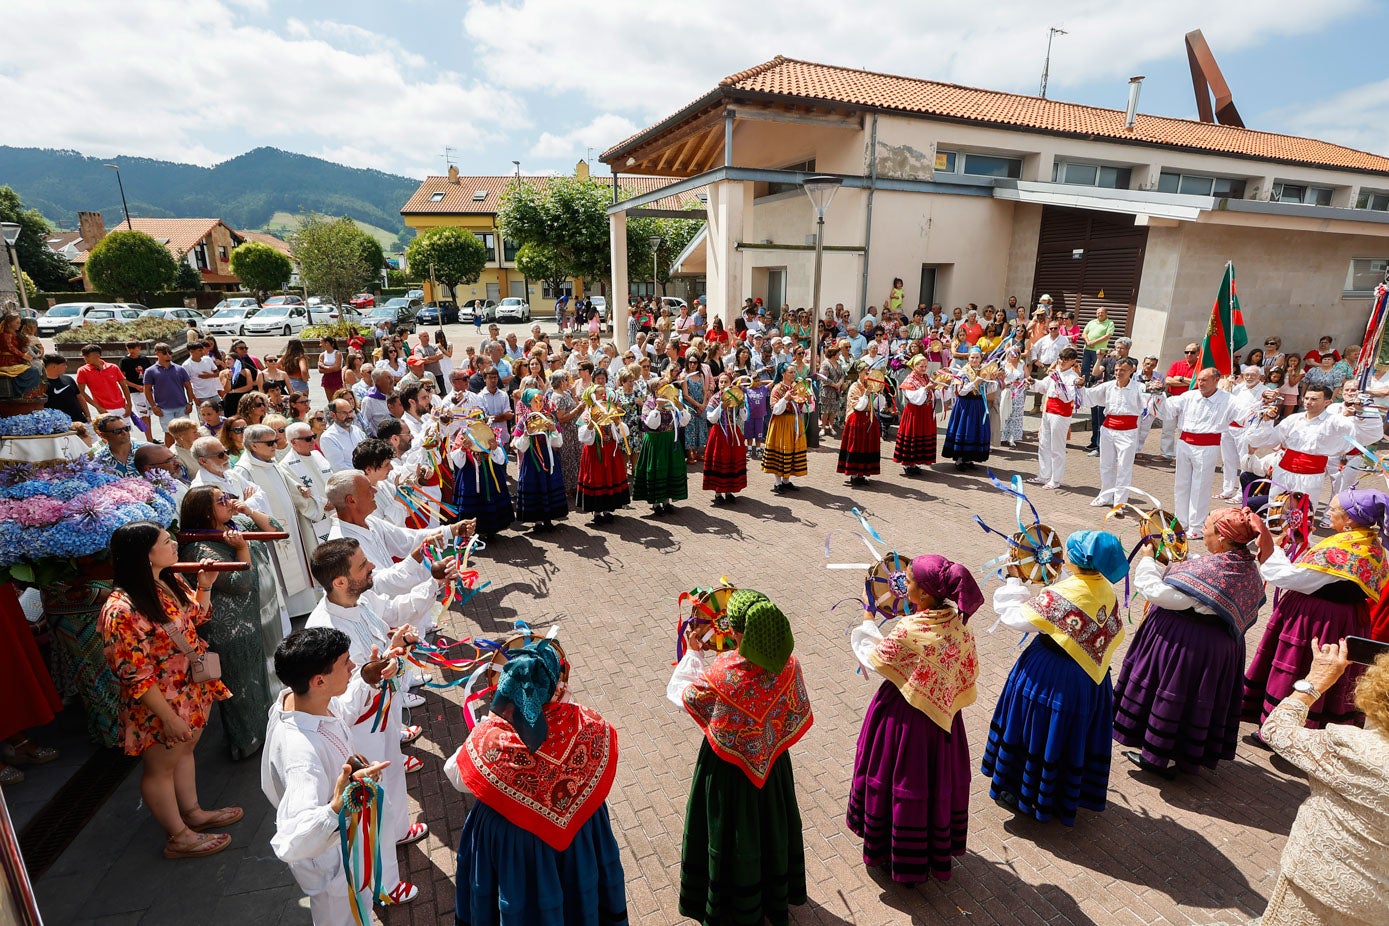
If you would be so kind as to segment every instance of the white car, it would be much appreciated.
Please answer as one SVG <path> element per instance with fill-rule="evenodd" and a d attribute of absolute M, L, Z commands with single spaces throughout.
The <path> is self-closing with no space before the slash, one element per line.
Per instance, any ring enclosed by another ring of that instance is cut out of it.
<path fill-rule="evenodd" d="M 289 336 L 302 332 L 309 323 L 309 311 L 305 306 L 296 304 L 283 304 L 264 307 L 242 323 L 242 336 L 274 335 Z"/>
<path fill-rule="evenodd" d="M 597 310 L 600 321 L 607 321 L 608 309 L 606 297 L 600 295 L 589 297 L 589 300 L 594 308 Z"/>
<path fill-rule="evenodd" d="M 212 311 L 214 314 L 220 312 L 225 309 L 258 307 L 257 299 L 250 297 L 235 297 L 228 299 L 224 299 L 220 301 L 213 307 Z"/>
<path fill-rule="evenodd" d="M 250 306 L 244 306 L 224 308 L 216 312 L 205 321 L 202 327 L 205 333 L 209 335 L 221 335 L 235 337 L 244 335 L 243 326 L 246 320 L 258 313 L 260 309 L 253 299 Z"/>
<path fill-rule="evenodd" d="M 414 289 L 407 291 L 406 298 L 410 300 L 418 300 L 423 301 L 424 293 L 423 289 Z"/>
<path fill-rule="evenodd" d="M 361 323 L 363 315 L 350 305 L 339 306 L 318 297 L 311 297 L 307 306 L 309 313 L 309 325 L 327 325 L 342 321 Z"/>
<path fill-rule="evenodd" d="M 38 331 L 41 336 L 49 337 L 73 327 L 83 324 L 86 316 L 93 311 L 101 310 L 110 311 L 119 307 L 113 303 L 81 302 L 83 303 L 64 303 L 55 305 L 37 319 Z"/>
<path fill-rule="evenodd" d="M 143 316 L 139 309 L 123 305 L 114 304 L 112 305 L 95 307 L 84 314 L 82 324 L 96 324 L 108 321 L 134 321 Z"/>
<path fill-rule="evenodd" d="M 531 318 L 531 310 L 529 304 L 519 297 L 505 297 L 497 305 L 495 311 L 495 318 L 499 321 L 510 319 L 528 323 Z"/>

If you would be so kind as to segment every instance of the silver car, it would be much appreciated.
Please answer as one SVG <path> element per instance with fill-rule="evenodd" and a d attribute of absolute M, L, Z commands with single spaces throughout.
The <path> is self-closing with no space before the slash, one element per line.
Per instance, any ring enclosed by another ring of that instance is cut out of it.
<path fill-rule="evenodd" d="M 41 336 L 49 337 L 73 327 L 83 324 L 87 315 L 96 310 L 112 311 L 118 307 L 113 303 L 77 302 L 56 304 L 37 320 L 38 331 Z"/>
<path fill-rule="evenodd" d="M 259 307 L 251 299 L 252 305 L 232 308 L 225 308 L 216 312 L 205 321 L 202 327 L 205 333 L 209 335 L 221 335 L 235 337 L 244 336 L 244 322 L 259 311 Z"/>

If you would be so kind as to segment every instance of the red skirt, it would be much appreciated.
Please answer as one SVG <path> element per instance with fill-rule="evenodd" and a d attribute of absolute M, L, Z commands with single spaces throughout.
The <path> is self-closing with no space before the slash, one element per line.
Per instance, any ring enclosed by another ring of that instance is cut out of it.
<path fill-rule="evenodd" d="M 932 402 L 919 405 L 904 402 L 894 448 L 893 461 L 904 466 L 929 466 L 937 463 L 937 427 Z"/>
<path fill-rule="evenodd" d="M 0 705 L 0 740 L 42 725 L 50 723 L 63 706 L 26 620 L 13 585 L 7 582 L 0 585 Z"/>
<path fill-rule="evenodd" d="M 747 448 L 742 430 L 736 427 L 726 428 L 722 425 L 711 425 L 705 449 L 702 484 L 704 490 L 719 493 L 735 493 L 747 488 Z"/>
<path fill-rule="evenodd" d="M 576 510 L 582 512 L 607 512 L 626 506 L 630 501 L 630 491 L 625 454 L 620 443 L 611 439 L 582 446 L 575 498 Z"/>
<path fill-rule="evenodd" d="M 881 432 L 877 416 L 870 410 L 852 412 L 846 418 L 836 472 L 851 476 L 867 476 L 878 475 L 881 470 Z"/>

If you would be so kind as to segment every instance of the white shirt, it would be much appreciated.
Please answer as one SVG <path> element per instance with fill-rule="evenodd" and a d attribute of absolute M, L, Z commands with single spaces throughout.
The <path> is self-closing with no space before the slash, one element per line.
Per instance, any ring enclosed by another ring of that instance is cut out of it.
<path fill-rule="evenodd" d="M 216 377 L 206 378 L 200 378 L 203 373 L 217 373 L 216 362 L 209 356 L 205 355 L 200 361 L 195 361 L 191 357 L 185 360 L 181 365 L 189 376 L 195 398 L 200 402 L 204 400 L 218 398 L 220 387 L 220 378 Z"/>
<path fill-rule="evenodd" d="M 1070 345 L 1069 339 L 1059 333 L 1054 336 L 1050 334 L 1036 340 L 1032 347 L 1031 356 L 1034 361 L 1048 367 L 1057 361 L 1062 350 Z"/>
<path fill-rule="evenodd" d="M 407 594 L 423 581 L 431 579 L 429 567 L 422 562 L 416 562 L 409 554 L 423 538 L 437 532 L 417 531 L 395 525 L 371 516 L 365 528 L 335 519 L 329 535 L 330 539 L 347 538 L 358 540 L 364 555 L 374 567 L 374 590 L 384 595 Z"/>
<path fill-rule="evenodd" d="M 1217 390 L 1209 397 L 1203 396 L 1199 389 L 1193 388 L 1178 396 L 1165 396 L 1159 404 L 1158 411 L 1161 418 L 1177 420 L 1179 431 L 1206 434 L 1224 434 L 1229 431 L 1231 398 L 1229 393 Z"/>
<path fill-rule="evenodd" d="M 1131 378 L 1128 386 L 1121 388 L 1114 379 L 1096 386 L 1080 389 L 1085 404 L 1103 408 L 1107 415 L 1139 415 L 1145 400 L 1142 384 Z"/>
<path fill-rule="evenodd" d="M 285 587 L 280 589 L 288 614 L 297 616 L 308 612 L 313 607 L 315 595 L 310 577 L 301 533 L 297 530 L 298 513 L 294 499 L 300 492 L 289 484 L 285 474 L 274 461 L 259 461 L 248 449 L 238 462 L 233 471 L 240 472 L 260 487 L 261 491 L 257 497 L 264 499 L 266 513 L 276 520 L 289 534 L 289 538 L 271 543 L 271 553 L 277 557 Z"/>
<path fill-rule="evenodd" d="M 1063 403 L 1075 403 L 1079 399 L 1081 375 L 1074 368 L 1067 370 L 1058 370 L 1037 379 L 1031 390 L 1048 398 L 1054 398 Z"/>
<path fill-rule="evenodd" d="M 365 437 L 364 431 L 354 424 L 345 429 L 335 421 L 326 430 L 320 437 L 319 444 L 323 455 L 334 472 L 353 470 L 352 459 L 352 452 Z"/>
<path fill-rule="evenodd" d="M 494 393 L 484 389 L 479 392 L 470 394 L 470 405 L 483 411 L 489 418 L 504 414 L 511 410 L 510 400 L 505 392 L 499 389 Z"/>
<path fill-rule="evenodd" d="M 190 487 L 213 486 L 244 500 L 250 508 L 269 514 L 269 506 L 263 491 L 257 491 L 247 499 L 245 495 L 246 488 L 254 486 L 242 473 L 231 467 L 221 477 L 204 468 L 200 468 L 190 484 Z"/>
<path fill-rule="evenodd" d="M 1315 419 L 1303 412 L 1294 414 L 1275 424 L 1267 419 L 1261 419 L 1247 428 L 1249 444 L 1262 447 L 1277 444 L 1286 449 L 1317 456 L 1337 457 L 1351 449 L 1349 437 L 1368 447 L 1383 436 L 1383 420 L 1379 415 L 1363 418 L 1342 414 L 1343 407 L 1340 403 L 1326 407 Z M 1317 497 L 1324 483 L 1325 473 L 1303 474 L 1290 472 L 1275 464 L 1272 476 L 1273 482 L 1286 491 L 1300 492 Z"/>
<path fill-rule="evenodd" d="M 1273 554 L 1259 567 L 1260 576 L 1270 584 L 1288 591 L 1295 591 L 1305 594 L 1312 594 L 1322 587 L 1337 581 L 1347 581 L 1343 577 L 1295 565 L 1288 558 L 1284 548 L 1275 546 Z"/>
<path fill-rule="evenodd" d="M 1164 571 L 1151 556 L 1143 555 L 1138 561 L 1132 577 L 1132 590 L 1151 604 L 1173 611 L 1194 610 L 1198 613 L 1209 615 L 1216 614 L 1213 610 L 1163 581 Z"/>

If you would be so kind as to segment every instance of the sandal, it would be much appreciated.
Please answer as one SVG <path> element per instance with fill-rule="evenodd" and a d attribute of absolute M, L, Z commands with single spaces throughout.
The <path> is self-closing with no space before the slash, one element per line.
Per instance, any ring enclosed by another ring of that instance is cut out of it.
<path fill-rule="evenodd" d="M 397 847 L 407 846 L 418 842 L 422 840 L 428 835 L 429 831 L 428 825 L 422 822 L 416 822 L 411 825 L 405 837 L 397 841 Z"/>
<path fill-rule="evenodd" d="M 414 742 L 421 736 L 423 731 L 421 725 L 408 725 L 402 728 L 400 736 L 402 745 L 407 745 Z"/>
<path fill-rule="evenodd" d="M 6 786 L 15 785 L 24 781 L 25 777 L 24 773 L 19 769 L 11 765 L 4 765 L 0 767 L 0 785 Z"/>
<path fill-rule="evenodd" d="M 180 813 L 185 825 L 194 832 L 201 833 L 209 829 L 217 829 L 229 826 L 240 821 L 244 815 L 243 809 L 239 807 L 227 807 L 216 810 L 206 812 L 210 814 L 209 818 L 203 823 L 195 825 L 188 821 L 188 812 Z M 194 812 L 203 808 L 195 807 Z"/>
<path fill-rule="evenodd" d="M 173 837 L 169 837 L 163 850 L 163 856 L 167 859 L 201 858 L 217 854 L 231 845 L 231 836 L 224 834 L 198 834 L 195 842 L 188 848 L 178 848 L 173 845 Z"/>
<path fill-rule="evenodd" d="M 56 749 L 34 743 L 25 737 L 17 744 L 6 744 L 3 753 L 3 758 L 8 764 L 17 766 L 40 765 L 56 760 L 60 754 Z"/>
<path fill-rule="evenodd" d="M 415 899 L 419 892 L 418 888 L 412 883 L 401 881 L 387 894 L 381 896 L 380 901 L 383 906 L 397 905 L 407 903 Z"/>
<path fill-rule="evenodd" d="M 403 765 L 405 773 L 408 774 L 419 771 L 424 765 L 421 759 L 416 756 L 410 756 L 405 758 Z"/>

